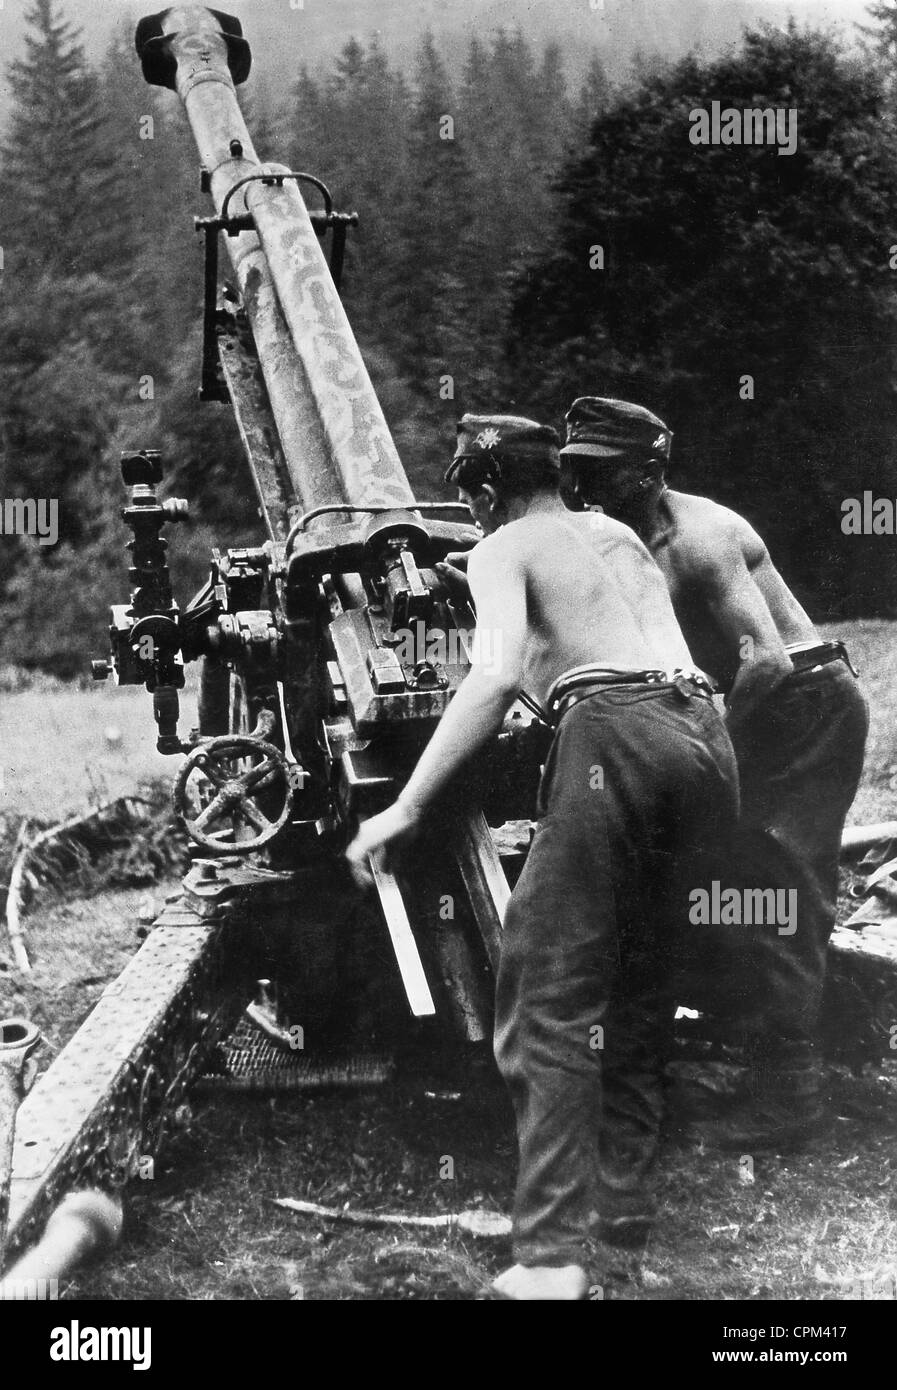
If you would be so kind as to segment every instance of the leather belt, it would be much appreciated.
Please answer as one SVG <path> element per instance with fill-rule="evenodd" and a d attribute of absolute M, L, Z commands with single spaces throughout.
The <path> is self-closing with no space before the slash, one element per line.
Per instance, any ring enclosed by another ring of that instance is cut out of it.
<path fill-rule="evenodd" d="M 695 696 L 710 700 L 716 690 L 708 678 L 698 671 L 676 670 L 608 671 L 584 669 L 562 676 L 548 691 L 547 708 L 550 721 L 556 727 L 564 715 L 579 702 L 612 688 L 639 686 L 657 687 L 659 692 L 675 689 L 685 701 Z"/>
<path fill-rule="evenodd" d="M 842 659 L 856 679 L 859 675 L 850 658 L 845 645 L 842 641 L 826 641 L 807 648 L 795 651 L 789 653 L 791 658 L 795 674 L 811 670 Z"/>

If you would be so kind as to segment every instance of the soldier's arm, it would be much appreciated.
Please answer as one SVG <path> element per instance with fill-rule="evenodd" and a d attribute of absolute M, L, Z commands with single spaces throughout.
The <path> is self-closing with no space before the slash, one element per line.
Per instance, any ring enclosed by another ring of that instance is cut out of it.
<path fill-rule="evenodd" d="M 399 798 L 388 810 L 364 823 L 346 854 L 358 879 L 366 880 L 364 864 L 367 855 L 378 852 L 412 835 L 426 810 L 450 782 L 465 762 L 497 733 L 522 684 L 527 636 L 526 578 L 524 568 L 512 545 L 499 536 L 471 554 L 468 572 L 478 617 L 471 670 L 452 700 Z"/>
<path fill-rule="evenodd" d="M 759 538 L 745 523 L 744 534 L 735 525 L 727 525 L 697 547 L 693 568 L 694 575 L 710 613 L 738 662 L 734 680 L 726 700 L 728 725 L 733 737 L 767 695 L 792 672 L 792 663 L 762 593 L 754 581 L 748 564 L 747 541 L 763 546 Z"/>

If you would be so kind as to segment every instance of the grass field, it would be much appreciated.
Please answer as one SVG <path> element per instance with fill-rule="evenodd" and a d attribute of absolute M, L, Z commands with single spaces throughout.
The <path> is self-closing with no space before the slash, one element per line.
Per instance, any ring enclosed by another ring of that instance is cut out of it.
<path fill-rule="evenodd" d="M 864 776 L 850 818 L 851 823 L 864 824 L 897 818 L 897 623 L 880 620 L 866 620 L 820 628 L 825 639 L 840 638 L 845 641 L 860 674 L 861 684 L 870 706 L 870 727 Z"/>
<path fill-rule="evenodd" d="M 324 1226 L 274 1208 L 270 1198 L 289 1195 L 330 1205 L 427 1214 L 477 1207 L 508 1211 L 515 1171 L 515 1143 L 509 1106 L 483 1050 L 447 1062 L 423 1061 L 401 1068 L 395 1082 L 368 1093 L 330 1091 L 309 1096 L 197 1098 L 189 1127 L 165 1150 L 152 1182 L 132 1185 L 124 1241 L 113 1259 L 70 1282 L 63 1294 L 82 1298 L 432 1300 L 475 1298 L 507 1260 L 506 1248 L 459 1237 Z M 828 1071 L 829 1125 L 799 1158 L 756 1160 L 753 1182 L 745 1182 L 740 1158 L 710 1151 L 680 1135 L 667 1144 L 661 1172 L 661 1219 L 641 1259 L 594 1245 L 590 1275 L 606 1299 L 827 1299 L 892 1296 L 897 1260 L 897 1197 L 893 1196 L 897 1131 L 897 1064 L 886 1061 L 856 1077 L 834 1066 Z M 8 824 L 24 814 L 58 818 L 86 802 L 137 790 L 136 783 L 173 770 L 152 752 L 154 729 L 145 693 L 33 690 L 0 696 L 0 744 L 5 775 L 2 808 Z M 0 972 L 0 1015 L 21 1011 L 37 1018 L 47 1034 L 46 1065 L 135 949 L 136 909 L 148 891 L 161 898 L 168 884 L 34 903 L 26 924 L 36 972 L 29 983 Z M 866 622 L 839 626 L 860 668 L 873 715 L 866 774 L 852 818 L 856 823 L 897 817 L 894 652 L 897 624 Z M 453 1178 L 444 1179 L 445 1157 L 453 1158 Z M 106 736 L 110 726 L 120 730 L 121 743 Z"/>
<path fill-rule="evenodd" d="M 32 688 L 11 692 L 0 691 L 0 814 L 61 819 L 85 806 L 135 792 L 140 785 L 173 776 L 178 760 L 156 754 L 152 699 L 141 687 L 115 687 L 111 681 L 81 690 L 37 679 Z M 196 683 L 191 680 L 182 696 L 181 736 L 196 722 Z"/>

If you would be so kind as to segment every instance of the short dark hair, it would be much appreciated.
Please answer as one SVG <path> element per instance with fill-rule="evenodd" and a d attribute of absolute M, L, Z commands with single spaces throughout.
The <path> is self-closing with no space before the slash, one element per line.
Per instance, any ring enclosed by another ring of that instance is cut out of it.
<path fill-rule="evenodd" d="M 503 497 L 526 497 L 540 491 L 557 492 L 559 481 L 558 469 L 548 459 L 506 454 L 500 460 L 488 453 L 456 457 L 446 475 L 446 481 L 473 494 L 486 484 L 491 484 Z"/>

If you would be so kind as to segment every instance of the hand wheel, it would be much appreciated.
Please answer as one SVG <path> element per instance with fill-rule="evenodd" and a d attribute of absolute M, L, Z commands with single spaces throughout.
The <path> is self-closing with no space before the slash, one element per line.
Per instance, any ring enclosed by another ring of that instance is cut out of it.
<path fill-rule="evenodd" d="M 250 735 L 222 735 L 202 743 L 188 756 L 176 779 L 173 795 L 175 808 L 192 840 L 219 855 L 251 853 L 273 839 L 285 825 L 290 815 L 291 805 L 288 765 L 283 753 L 274 746 Z M 193 773 L 199 773 L 213 788 L 213 798 L 196 814 L 190 802 L 195 799 L 195 786 L 187 787 Z M 271 817 L 269 803 L 264 813 L 255 799 L 264 793 L 265 802 L 277 790 L 277 804 L 283 804 L 275 819 Z M 234 837 L 231 841 L 220 838 L 229 833 Z"/>

